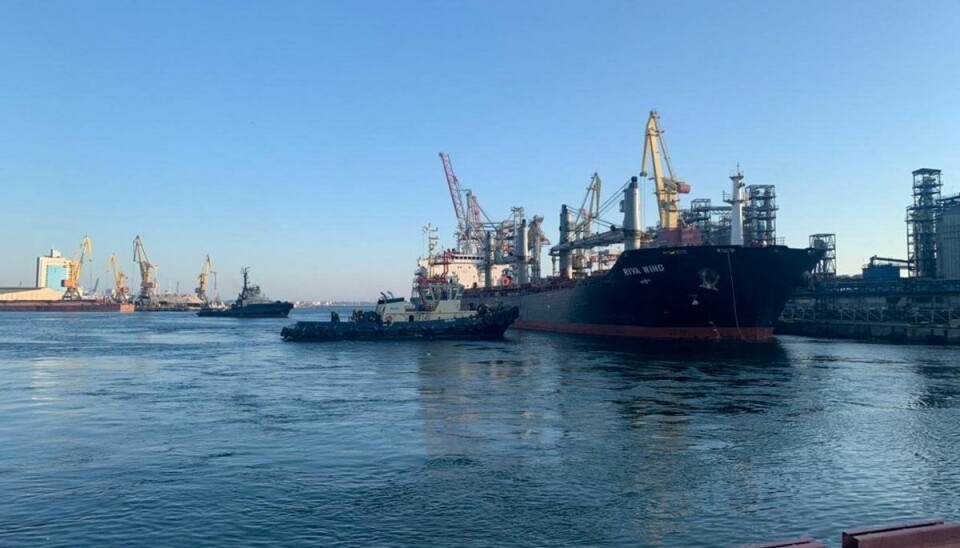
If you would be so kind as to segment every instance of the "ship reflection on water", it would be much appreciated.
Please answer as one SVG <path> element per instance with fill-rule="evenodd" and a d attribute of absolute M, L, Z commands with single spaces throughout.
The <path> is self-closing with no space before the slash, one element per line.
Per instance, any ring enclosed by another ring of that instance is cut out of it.
<path fill-rule="evenodd" d="M 835 535 L 837 529 L 874 521 L 910 519 L 943 513 L 944 505 L 960 499 L 944 490 L 960 486 L 955 448 L 960 444 L 960 427 L 931 422 L 932 412 L 957 417 L 960 370 L 946 357 L 929 357 L 923 348 L 879 347 L 788 338 L 765 345 L 681 345 L 514 332 L 510 341 L 498 347 L 470 346 L 425 348 L 418 356 L 419 393 L 426 453 L 437 458 L 454 455 L 506 493 L 524 498 L 523 486 L 532 480 L 541 493 L 576 492 L 576 499 L 565 499 L 561 506 L 587 505 L 613 543 L 635 541 L 643 545 L 699 545 L 702 533 L 734 543 L 799 534 Z M 606 520 L 616 513 L 629 519 L 616 525 Z M 482 493 L 491 485 L 472 485 Z"/>

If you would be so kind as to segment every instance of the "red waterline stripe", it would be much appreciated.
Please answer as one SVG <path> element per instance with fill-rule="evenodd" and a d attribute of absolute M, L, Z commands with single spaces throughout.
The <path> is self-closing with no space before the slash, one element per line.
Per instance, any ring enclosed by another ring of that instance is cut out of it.
<path fill-rule="evenodd" d="M 580 324 L 545 322 L 517 320 L 512 327 L 520 329 L 594 335 L 617 336 L 656 339 L 668 339 L 743 340 L 753 342 L 769 341 L 773 338 L 773 327 L 759 328 L 749 328 L 723 327 L 719 328 L 705 327 L 651 327 L 593 324 Z"/>

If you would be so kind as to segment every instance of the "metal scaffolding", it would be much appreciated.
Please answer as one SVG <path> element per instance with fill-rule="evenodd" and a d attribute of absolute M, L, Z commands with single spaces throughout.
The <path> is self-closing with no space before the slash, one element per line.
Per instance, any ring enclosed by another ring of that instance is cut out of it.
<path fill-rule="evenodd" d="M 815 267 L 813 273 L 818 280 L 831 279 L 836 277 L 836 235 L 831 233 L 829 234 L 814 234 L 809 236 L 809 247 L 814 249 L 821 250 L 824 252 L 822 257 Z"/>
<path fill-rule="evenodd" d="M 744 208 L 744 245 L 755 246 L 771 246 L 776 244 L 776 214 L 777 210 L 775 185 L 750 185 L 745 188 L 747 201 Z"/>
<path fill-rule="evenodd" d="M 730 238 L 730 206 L 713 206 L 711 199 L 695 199 L 690 202 L 690 208 L 680 212 L 685 226 L 699 229 L 704 243 L 710 245 L 728 245 Z"/>
<path fill-rule="evenodd" d="M 936 218 L 940 206 L 941 178 L 941 170 L 924 168 L 913 171 L 913 205 L 907 208 L 906 221 L 907 225 L 908 257 L 911 276 L 919 278 L 933 278 L 937 277 Z"/>

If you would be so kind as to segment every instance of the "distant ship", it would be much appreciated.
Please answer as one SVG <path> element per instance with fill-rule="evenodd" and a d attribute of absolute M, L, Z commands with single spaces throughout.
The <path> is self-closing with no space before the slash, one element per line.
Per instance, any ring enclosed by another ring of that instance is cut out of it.
<path fill-rule="evenodd" d="M 515 328 L 591 335 L 659 339 L 735 340 L 757 342 L 771 340 L 778 317 L 796 288 L 807 284 L 809 273 L 823 255 L 820 250 L 791 248 L 771 242 L 744 244 L 742 174 L 733 175 L 729 214 L 730 233 L 725 246 L 709 240 L 694 226 L 689 226 L 680 216 L 677 194 L 689 192 L 689 185 L 675 177 L 663 144 L 657 114 L 653 111 L 648 122 L 641 173 L 624 186 L 622 202 L 623 225 L 608 224 L 608 231 L 592 233 L 590 221 L 600 213 L 599 178 L 588 197 L 592 210 L 579 209 L 578 217 L 588 219 L 577 224 L 571 207 L 562 206 L 560 217 L 560 243 L 549 252 L 559 263 L 559 275 L 543 278 L 530 273 L 539 266 L 539 242 L 530 241 L 534 232 L 525 219 L 499 225 L 478 223 L 476 200 L 466 206 L 458 205 L 459 186 L 446 157 L 441 153 L 466 247 L 426 257 L 427 268 L 462 271 L 468 261 L 475 273 L 462 297 L 464 307 L 495 306 L 519 307 L 520 313 Z M 647 231 L 641 226 L 639 179 L 647 179 L 647 159 L 652 164 L 660 225 Z M 497 274 L 503 264 L 510 265 L 509 275 Z M 623 244 L 622 251 L 609 249 L 610 244 Z M 666 162 L 668 173 L 662 171 L 661 157 Z M 533 218 L 539 239 L 539 218 Z"/>
<path fill-rule="evenodd" d="M 243 280 L 243 287 L 236 301 L 230 305 L 207 303 L 197 312 L 197 316 L 206 317 L 266 318 L 280 318 L 287 317 L 294 303 L 282 301 L 274 301 L 267 298 L 261 292 L 259 286 L 249 284 L 248 274 L 249 268 L 245 266 L 242 270 Z"/>
<path fill-rule="evenodd" d="M 425 269 L 420 269 L 415 279 L 410 303 L 403 298 L 382 294 L 374 311 L 354 311 L 350 321 L 341 322 L 336 312 L 331 312 L 331 321 L 301 321 L 281 329 L 281 337 L 286 341 L 316 341 L 361 340 L 379 341 L 394 340 L 491 340 L 502 339 L 504 333 L 519 315 L 519 308 L 498 306 L 493 309 L 484 304 L 473 310 L 463 310 L 460 305 L 464 287 L 451 277 L 428 277 Z"/>

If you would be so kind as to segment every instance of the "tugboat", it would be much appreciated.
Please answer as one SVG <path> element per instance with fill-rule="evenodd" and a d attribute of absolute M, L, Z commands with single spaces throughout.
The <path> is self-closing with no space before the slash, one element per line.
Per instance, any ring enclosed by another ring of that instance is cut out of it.
<path fill-rule="evenodd" d="M 338 313 L 332 312 L 330 321 L 300 321 L 281 330 L 283 341 L 390 340 L 501 340 L 505 331 L 519 317 L 519 308 L 482 305 L 473 310 L 461 310 L 461 299 L 464 288 L 455 278 L 440 276 L 428 278 L 425 269 L 420 268 L 415 279 L 410 303 L 406 302 L 404 298 L 382 293 L 374 311 L 354 311 L 350 321 L 341 322 Z"/>
<path fill-rule="evenodd" d="M 262 294 L 259 286 L 249 284 L 248 275 L 249 267 L 243 267 L 242 271 L 243 279 L 243 287 L 236 301 L 228 306 L 221 303 L 207 303 L 196 313 L 200 317 L 266 318 L 286 318 L 293 307 L 293 303 L 282 301 L 272 301 Z"/>

